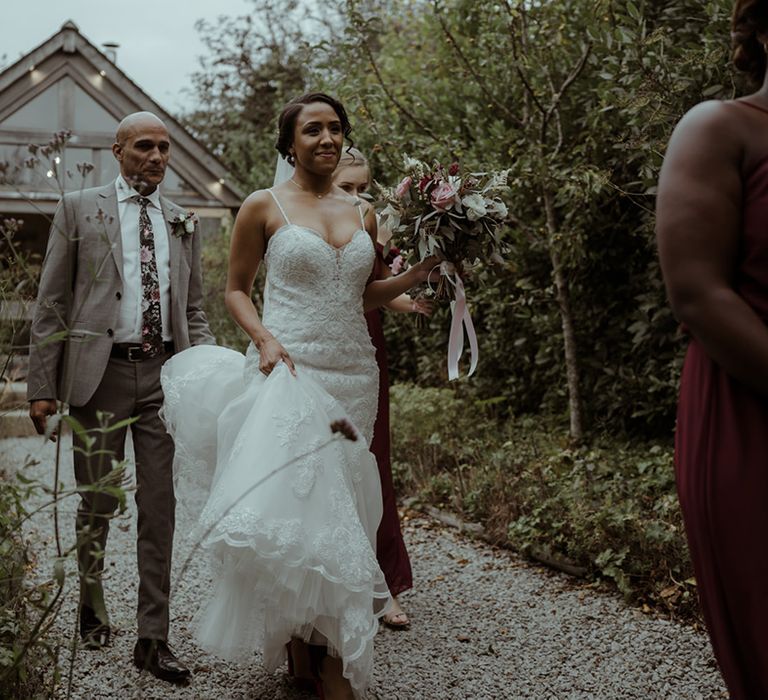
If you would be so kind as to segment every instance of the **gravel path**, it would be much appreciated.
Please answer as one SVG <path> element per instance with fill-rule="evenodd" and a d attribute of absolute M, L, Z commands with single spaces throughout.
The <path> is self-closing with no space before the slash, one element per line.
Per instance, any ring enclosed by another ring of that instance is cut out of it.
<path fill-rule="evenodd" d="M 621 599 L 528 564 L 508 552 L 473 542 L 422 517 L 409 519 L 404 530 L 415 573 L 415 588 L 401 599 L 413 622 L 410 631 L 380 631 L 371 697 L 384 700 L 631 699 L 710 699 L 727 697 L 705 636 L 688 627 L 648 616 L 623 604 Z M 107 551 L 106 599 L 116 634 L 110 647 L 99 652 L 79 650 L 75 664 L 73 698 L 92 700 L 115 698 L 194 700 L 307 700 L 311 697 L 293 690 L 285 674 L 267 674 L 256 660 L 248 666 L 231 665 L 198 650 L 187 627 L 208 584 L 207 572 L 199 557 L 181 581 L 177 575 L 191 548 L 181 534 L 189 527 L 179 512 L 175 557 L 176 589 L 172 603 L 171 641 L 178 654 L 194 668 L 194 679 L 188 687 L 172 687 L 134 669 L 129 659 L 135 639 L 136 570 L 135 557 L 135 513 L 132 507 L 113 524 Z M 54 448 L 35 437 L 0 441 L 4 464 L 22 464 L 28 454 L 41 462 L 27 473 L 51 481 Z M 53 553 L 51 513 L 33 519 L 30 529 L 38 540 L 38 572 L 47 573 Z M 73 562 L 69 563 L 68 600 L 54 630 L 65 647 L 75 625 L 76 584 Z M 61 505 L 61 523 L 65 545 L 72 542 L 75 504 L 72 498 Z M 66 485 L 72 485 L 68 462 L 63 470 Z M 66 679 L 68 659 L 65 652 L 61 659 Z M 58 697 L 67 696 L 63 687 Z"/>

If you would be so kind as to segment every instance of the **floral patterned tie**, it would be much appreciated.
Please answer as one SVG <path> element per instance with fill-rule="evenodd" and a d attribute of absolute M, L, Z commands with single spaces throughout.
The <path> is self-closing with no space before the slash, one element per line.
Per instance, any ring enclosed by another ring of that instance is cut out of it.
<path fill-rule="evenodd" d="M 144 197 L 138 197 L 140 207 L 139 222 L 140 252 L 140 269 L 142 288 L 141 308 L 142 312 L 141 335 L 142 351 L 146 357 L 155 357 L 163 352 L 162 325 L 159 279 L 156 257 L 152 224 L 147 209 L 150 200 Z"/>

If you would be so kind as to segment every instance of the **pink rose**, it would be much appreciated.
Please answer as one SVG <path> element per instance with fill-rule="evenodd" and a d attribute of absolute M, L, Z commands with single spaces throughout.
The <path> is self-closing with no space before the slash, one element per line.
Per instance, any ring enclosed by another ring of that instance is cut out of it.
<path fill-rule="evenodd" d="M 409 190 L 412 183 L 412 179 L 410 176 L 406 176 L 398 185 L 395 191 L 396 196 L 401 199 L 407 194 Z"/>
<path fill-rule="evenodd" d="M 449 209 L 454 202 L 457 194 L 457 189 L 451 184 L 444 181 L 439 184 L 431 193 L 431 201 L 435 209 L 443 211 Z"/>
<path fill-rule="evenodd" d="M 391 271 L 393 275 L 397 275 L 402 271 L 404 264 L 404 260 L 402 255 L 397 255 L 393 260 L 390 266 Z"/>
<path fill-rule="evenodd" d="M 143 264 L 149 262 L 151 258 L 151 254 L 150 250 L 148 246 L 141 246 L 140 253 L 140 260 Z"/>

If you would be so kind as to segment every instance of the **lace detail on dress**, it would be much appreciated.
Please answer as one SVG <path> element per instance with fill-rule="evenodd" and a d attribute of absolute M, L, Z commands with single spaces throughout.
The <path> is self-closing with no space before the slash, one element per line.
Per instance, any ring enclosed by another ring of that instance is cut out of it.
<path fill-rule="evenodd" d="M 289 352 L 299 371 L 306 371 L 342 405 L 366 441 L 370 443 L 377 409 L 378 373 L 374 352 L 363 314 L 363 294 L 371 272 L 375 255 L 371 239 L 365 230 L 359 229 L 347 244 L 338 249 L 325 241 L 312 229 L 293 224 L 286 224 L 276 231 L 269 240 L 266 254 L 267 276 L 264 297 L 263 323 Z M 258 351 L 251 347 L 247 353 L 248 363 L 258 365 Z"/>
<path fill-rule="evenodd" d="M 297 498 L 307 498 L 310 494 L 317 478 L 317 476 L 323 472 L 323 460 L 318 452 L 323 442 L 320 438 L 316 438 L 309 443 L 310 454 L 299 461 L 297 468 L 297 475 L 293 487 L 293 491 Z"/>
<path fill-rule="evenodd" d="M 173 406 L 177 406 L 181 399 L 182 391 L 193 382 L 198 382 L 203 378 L 214 373 L 220 368 L 226 365 L 231 361 L 228 356 L 212 359 L 208 365 L 203 367 L 199 366 L 193 368 L 182 375 L 170 377 L 167 372 L 162 373 L 165 375 L 161 378 L 163 384 L 164 398 L 164 407 Z"/>
<path fill-rule="evenodd" d="M 316 408 L 314 403 L 309 402 L 297 407 L 293 407 L 282 413 L 276 413 L 272 415 L 277 425 L 277 439 L 284 448 L 294 443 L 298 432 L 301 426 L 312 414 Z"/>
<path fill-rule="evenodd" d="M 232 350 L 210 346 L 191 354 L 202 352 L 206 355 L 206 362 L 181 362 L 178 355 L 164 365 L 161 371 L 161 381 L 164 393 L 164 403 L 160 411 L 160 415 L 175 443 L 174 472 L 175 495 L 178 503 L 194 518 L 199 517 L 208 498 L 217 457 L 216 421 L 224 408 L 242 389 L 243 355 Z"/>
<path fill-rule="evenodd" d="M 374 543 L 381 512 L 380 482 L 375 460 L 362 440 L 352 442 L 330 432 L 331 421 L 347 416 L 345 408 L 299 364 L 296 378 L 280 363 L 268 378 L 260 374 L 244 385 L 243 376 L 259 357 L 252 351 L 248 358 L 224 348 L 201 346 L 182 352 L 167 363 L 162 375 L 168 386 L 182 387 L 165 407 L 166 423 L 177 444 L 175 468 L 184 506 L 203 494 L 207 495 L 191 537 L 213 556 L 217 582 L 196 622 L 198 640 L 205 649 L 230 659 L 247 660 L 259 649 L 268 668 L 274 669 L 284 662 L 284 641 L 293 635 L 308 638 L 315 630 L 343 660 L 344 672 L 358 693 L 367 685 L 372 666 L 373 640 L 390 596 L 375 556 Z"/>
<path fill-rule="evenodd" d="M 254 648 L 261 648 L 267 668 L 276 668 L 282 661 L 282 646 L 291 635 L 308 637 L 314 629 L 327 638 L 330 647 L 343 659 L 345 672 L 357 691 L 364 689 L 371 672 L 373 639 L 389 598 L 384 577 L 376 561 L 373 543 L 381 511 L 380 488 L 375 460 L 362 441 L 350 442 L 330 433 L 330 421 L 344 412 L 335 400 L 328 406 L 327 393 L 302 373 L 294 379 L 285 365 L 279 365 L 268 378 L 255 381 L 238 400 L 244 406 L 253 406 L 251 414 L 241 415 L 240 435 L 247 435 L 244 449 L 217 473 L 212 492 L 193 535 L 216 556 L 218 587 L 199 621 L 199 640 L 204 647 L 227 658 L 242 659 Z"/>
<path fill-rule="evenodd" d="M 166 423 L 176 442 L 175 472 L 183 505 L 194 502 L 199 518 L 192 535 L 213 555 L 217 572 L 214 589 L 198 619 L 198 639 L 203 647 L 226 658 L 250 660 L 255 650 L 261 652 L 266 668 L 274 669 L 284 662 L 284 644 L 293 634 L 308 639 L 314 631 L 327 638 L 329 648 L 343 658 L 344 673 L 358 694 L 368 683 L 373 663 L 373 639 L 390 595 L 375 556 L 375 539 L 382 508 L 379 475 L 373 455 L 368 451 L 378 404 L 378 369 L 363 313 L 362 297 L 374 262 L 374 249 L 368 233 L 358 229 L 348 244 L 336 250 L 310 229 L 287 223 L 270 238 L 265 257 L 267 270 L 262 323 L 287 350 L 296 366 L 295 378 L 282 362 L 266 378 L 259 370 L 259 352 L 251 343 L 245 355 L 212 346 L 193 347 L 171 358 L 163 371 Z M 353 442 L 332 436 L 330 422 L 343 417 L 352 421 L 363 439 Z"/>

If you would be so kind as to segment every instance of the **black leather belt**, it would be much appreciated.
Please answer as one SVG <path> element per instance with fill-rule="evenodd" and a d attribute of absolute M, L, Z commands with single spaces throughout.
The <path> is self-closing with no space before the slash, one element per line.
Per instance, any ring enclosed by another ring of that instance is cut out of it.
<path fill-rule="evenodd" d="M 141 344 L 121 343 L 113 343 L 110 355 L 112 357 L 127 360 L 131 362 L 140 362 L 144 360 L 152 358 L 143 351 Z M 164 342 L 163 345 L 165 353 L 171 354 L 175 351 L 173 342 Z"/>

